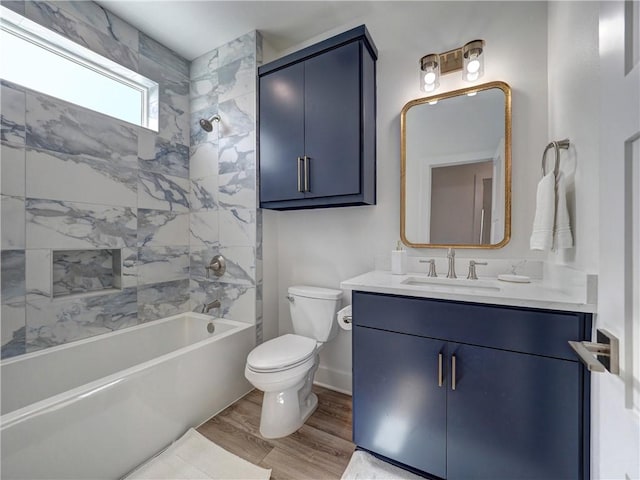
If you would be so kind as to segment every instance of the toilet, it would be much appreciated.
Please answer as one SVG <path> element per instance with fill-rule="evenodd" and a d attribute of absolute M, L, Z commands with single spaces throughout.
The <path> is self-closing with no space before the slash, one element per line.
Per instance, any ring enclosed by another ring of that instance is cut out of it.
<path fill-rule="evenodd" d="M 264 392 L 259 433 L 266 438 L 280 438 L 291 434 L 300 428 L 317 407 L 318 398 L 311 390 L 314 376 L 318 366 L 319 352 L 323 344 L 333 339 L 337 333 L 337 324 L 335 320 L 342 293 L 338 290 L 308 286 L 290 286 L 287 297 L 295 334 L 285 334 L 262 344 L 253 349 L 248 355 L 245 370 L 245 377 L 258 389 Z"/>

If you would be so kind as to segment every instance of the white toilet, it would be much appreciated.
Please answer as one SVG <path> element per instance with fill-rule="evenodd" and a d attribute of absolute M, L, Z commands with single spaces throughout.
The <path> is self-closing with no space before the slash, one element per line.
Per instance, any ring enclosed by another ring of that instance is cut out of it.
<path fill-rule="evenodd" d="M 324 343 L 334 338 L 337 333 L 337 324 L 335 320 L 342 292 L 338 290 L 307 286 L 292 286 L 287 290 L 291 316 L 295 334 L 286 334 L 266 342 L 253 349 L 248 355 L 245 370 L 245 377 L 258 389 L 264 392 L 261 416 L 260 432 L 264 438 L 279 438 L 289 435 L 300 428 L 317 407 L 317 396 L 311 392 L 314 375 L 318 366 L 318 353 Z"/>

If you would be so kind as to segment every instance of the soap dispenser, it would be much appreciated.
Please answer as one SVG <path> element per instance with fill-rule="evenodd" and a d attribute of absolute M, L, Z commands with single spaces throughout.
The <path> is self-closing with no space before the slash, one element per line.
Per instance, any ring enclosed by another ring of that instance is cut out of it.
<path fill-rule="evenodd" d="M 391 255 L 391 268 L 392 274 L 402 275 L 406 274 L 407 266 L 407 253 L 403 248 L 400 241 L 398 239 L 396 250 L 392 250 Z"/>

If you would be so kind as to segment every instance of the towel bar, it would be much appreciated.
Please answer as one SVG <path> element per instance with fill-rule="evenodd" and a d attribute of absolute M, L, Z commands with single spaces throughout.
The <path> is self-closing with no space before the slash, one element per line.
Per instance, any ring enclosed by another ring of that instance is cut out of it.
<path fill-rule="evenodd" d="M 545 149 L 542 156 L 542 176 L 545 177 L 545 172 L 546 156 L 547 152 L 550 148 L 554 148 L 555 152 L 555 160 L 554 175 L 557 177 L 559 170 L 560 156 L 559 149 L 568 149 L 570 145 L 569 139 L 564 139 L 557 141 L 553 141 L 548 144 Z"/>

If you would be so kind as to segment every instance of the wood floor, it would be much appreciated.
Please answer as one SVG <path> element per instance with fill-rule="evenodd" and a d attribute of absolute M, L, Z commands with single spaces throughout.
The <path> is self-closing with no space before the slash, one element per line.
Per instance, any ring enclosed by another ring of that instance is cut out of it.
<path fill-rule="evenodd" d="M 260 436 L 259 427 L 262 398 L 262 392 L 254 390 L 244 397 L 198 428 L 199 432 L 223 448 L 258 466 L 272 469 L 271 478 L 275 480 L 340 479 L 355 448 L 351 441 L 352 427 L 352 397 L 314 385 L 313 391 L 317 394 L 319 401 L 317 410 L 298 431 L 288 437 L 277 439 L 265 439 Z"/>

